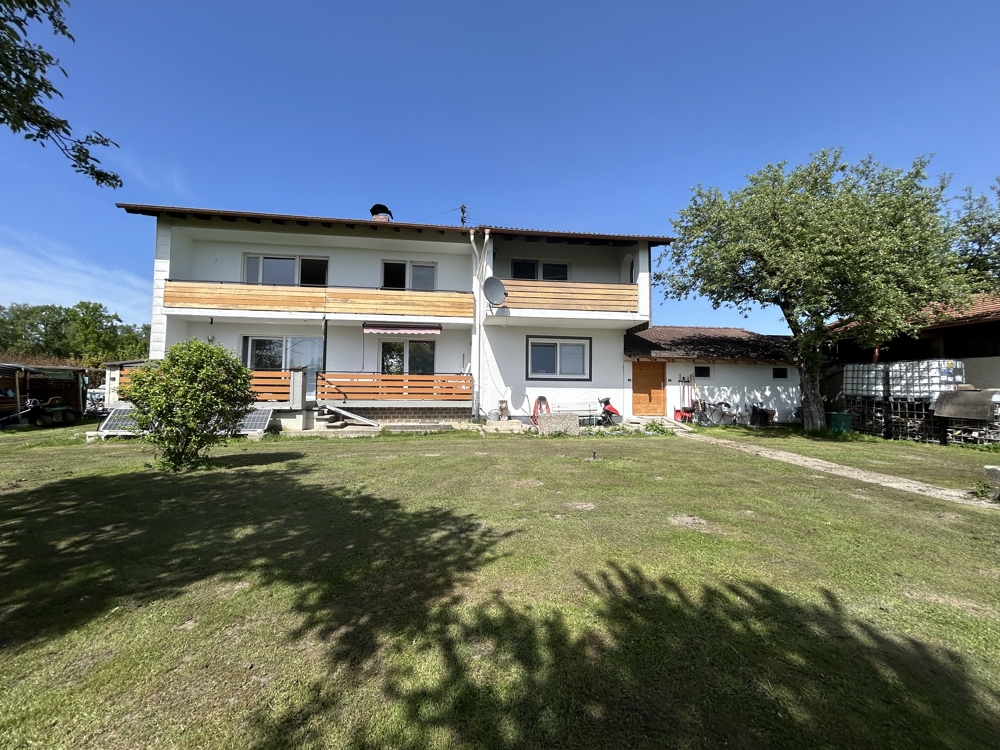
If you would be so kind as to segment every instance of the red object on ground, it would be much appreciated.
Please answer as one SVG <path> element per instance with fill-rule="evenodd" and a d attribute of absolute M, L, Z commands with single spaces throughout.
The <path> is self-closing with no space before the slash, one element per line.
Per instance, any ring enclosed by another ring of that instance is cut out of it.
<path fill-rule="evenodd" d="M 546 413 L 552 413 L 548 403 L 547 398 L 543 396 L 539 396 L 535 400 L 531 417 L 531 423 L 536 426 L 538 425 L 538 416 L 540 412 L 540 406 L 543 407 Z"/>

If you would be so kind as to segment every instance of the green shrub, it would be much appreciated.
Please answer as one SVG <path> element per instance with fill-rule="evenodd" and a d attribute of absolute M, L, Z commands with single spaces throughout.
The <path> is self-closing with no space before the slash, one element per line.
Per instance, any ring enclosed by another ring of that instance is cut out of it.
<path fill-rule="evenodd" d="M 251 411 L 254 400 L 250 371 L 226 349 L 196 340 L 187 340 L 171 347 L 163 360 L 151 362 L 130 372 L 130 384 L 120 390 L 120 396 L 134 405 L 133 414 L 137 427 L 146 433 L 145 439 L 157 446 L 161 463 L 165 468 L 175 471 L 194 465 L 204 458 L 209 448 L 235 434 L 241 421 Z"/>

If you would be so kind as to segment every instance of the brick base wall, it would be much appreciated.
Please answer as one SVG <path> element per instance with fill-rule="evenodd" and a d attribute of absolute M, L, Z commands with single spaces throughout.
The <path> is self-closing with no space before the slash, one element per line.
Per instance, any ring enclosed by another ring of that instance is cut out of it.
<path fill-rule="evenodd" d="M 361 407 L 353 408 L 348 405 L 344 405 L 347 410 L 360 416 L 383 423 L 405 423 L 451 421 L 468 421 L 472 419 L 471 407 L 458 407 Z"/>

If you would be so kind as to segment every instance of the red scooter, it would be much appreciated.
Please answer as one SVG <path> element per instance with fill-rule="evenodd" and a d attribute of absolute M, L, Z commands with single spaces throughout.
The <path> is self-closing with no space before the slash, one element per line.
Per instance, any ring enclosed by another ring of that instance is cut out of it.
<path fill-rule="evenodd" d="M 610 427 L 614 425 L 618 425 L 622 423 L 623 419 L 620 413 L 616 408 L 611 405 L 610 398 L 599 398 L 598 400 L 601 407 L 601 426 Z"/>

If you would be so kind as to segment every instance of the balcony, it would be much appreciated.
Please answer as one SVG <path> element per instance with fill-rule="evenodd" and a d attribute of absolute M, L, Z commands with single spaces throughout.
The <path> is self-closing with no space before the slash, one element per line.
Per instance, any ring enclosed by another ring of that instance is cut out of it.
<path fill-rule="evenodd" d="M 209 309 L 272 312 L 306 312 L 310 313 L 473 318 L 473 296 L 469 292 L 398 290 L 367 288 L 285 286 L 236 283 L 166 280 L 164 290 L 164 307 L 174 309 Z"/>
<path fill-rule="evenodd" d="M 472 375 L 450 374 L 420 375 L 387 375 L 376 373 L 327 373 L 317 374 L 317 400 L 346 402 L 359 401 L 417 401 L 472 402 Z"/>
<path fill-rule="evenodd" d="M 524 309 L 593 312 L 637 313 L 639 309 L 638 284 L 573 282 L 565 281 L 542 281 L 511 279 L 503 279 L 507 294 L 504 305 L 513 310 Z"/>

